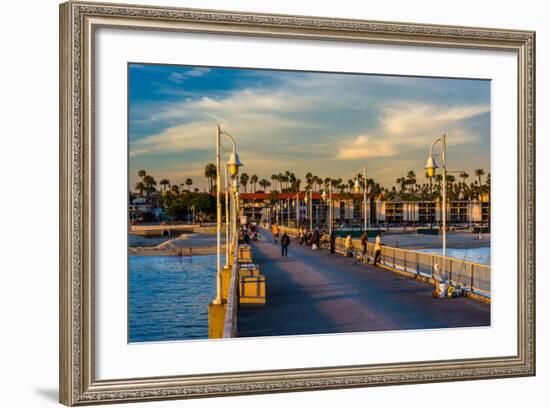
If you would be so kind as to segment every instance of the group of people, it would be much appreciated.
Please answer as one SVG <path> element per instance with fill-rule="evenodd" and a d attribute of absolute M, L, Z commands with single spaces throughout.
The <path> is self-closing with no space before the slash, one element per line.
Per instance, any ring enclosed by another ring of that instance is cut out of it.
<path fill-rule="evenodd" d="M 254 222 L 250 224 L 242 225 L 239 229 L 239 243 L 242 244 L 249 244 L 251 240 L 256 242 L 259 238 L 259 231 L 257 226 Z"/>
<path fill-rule="evenodd" d="M 313 250 L 320 250 L 322 245 L 328 244 L 329 253 L 335 253 L 336 249 L 335 247 L 336 237 L 333 230 L 329 235 L 324 229 L 320 231 L 317 226 L 313 230 L 307 227 L 298 227 L 295 240 L 299 245 L 304 245 L 311 246 Z M 281 245 L 281 251 L 282 257 L 288 257 L 288 247 L 290 244 L 290 238 L 285 230 L 280 237 L 281 229 L 276 222 L 272 227 L 273 238 L 275 243 L 280 241 Z M 369 264 L 370 262 L 368 255 L 368 235 L 365 230 L 360 237 L 361 257 L 357 260 Z M 348 235 L 344 242 L 344 256 L 355 257 L 355 250 L 352 236 Z M 379 262 L 381 254 L 381 248 L 382 246 L 380 234 L 378 234 L 375 239 L 373 265 L 376 266 Z"/>
<path fill-rule="evenodd" d="M 370 263 L 370 259 L 368 255 L 368 236 L 367 232 L 363 232 L 359 238 L 360 248 L 360 255 L 357 259 L 356 263 L 360 262 L 368 264 Z M 375 239 L 374 248 L 373 264 L 375 267 L 379 263 L 381 255 L 382 246 L 380 234 L 378 234 Z M 344 242 L 344 256 L 352 257 L 356 256 L 353 240 L 351 235 L 348 235 Z"/>
<path fill-rule="evenodd" d="M 300 227 L 297 231 L 296 241 L 301 245 L 311 246 L 313 250 L 318 250 L 322 248 L 322 246 L 328 246 L 331 253 L 335 253 L 335 235 L 333 231 L 332 234 L 328 234 L 325 229 L 319 230 L 318 226 L 312 230 L 308 227 Z"/>
<path fill-rule="evenodd" d="M 370 260 L 368 256 L 368 235 L 366 231 L 361 234 L 359 241 L 360 243 L 361 253 L 358 262 L 360 261 L 363 263 L 369 264 Z M 352 237 L 351 235 L 348 235 L 344 242 L 344 256 L 353 257 L 355 256 L 355 250 Z M 382 244 L 380 234 L 378 234 L 375 239 L 373 265 L 376 266 L 380 260 Z"/>

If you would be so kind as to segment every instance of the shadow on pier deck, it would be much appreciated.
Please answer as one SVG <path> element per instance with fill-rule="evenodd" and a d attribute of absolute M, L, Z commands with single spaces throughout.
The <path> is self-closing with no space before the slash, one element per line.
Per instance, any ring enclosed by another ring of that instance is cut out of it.
<path fill-rule="evenodd" d="M 266 306 L 259 308 L 240 308 L 238 322 L 238 337 L 334 333 L 414 329 L 490 326 L 490 305 L 467 298 L 434 299 L 431 295 L 433 289 L 432 285 L 404 277 L 381 268 L 359 264 L 355 265 L 353 259 L 320 251 L 313 251 L 308 247 L 299 245 L 293 241 L 289 248 L 289 258 L 282 258 L 279 245 L 272 242 L 269 235 L 265 234 L 263 240 L 254 244 L 254 261 L 259 264 L 262 272 L 266 277 Z"/>

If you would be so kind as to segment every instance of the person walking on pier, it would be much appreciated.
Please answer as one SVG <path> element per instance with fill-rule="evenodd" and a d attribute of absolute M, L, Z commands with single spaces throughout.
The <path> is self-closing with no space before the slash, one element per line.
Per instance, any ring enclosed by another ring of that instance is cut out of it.
<path fill-rule="evenodd" d="M 367 255 L 368 239 L 367 231 L 364 231 L 360 238 L 360 242 L 362 258 L 361 261 L 364 263 L 368 264 L 369 260 Z"/>
<path fill-rule="evenodd" d="M 319 249 L 320 249 L 320 233 L 318 227 L 316 227 L 314 232 L 313 235 L 313 242 L 312 249 L 316 250 Z"/>
<path fill-rule="evenodd" d="M 374 250 L 375 252 L 373 265 L 376 266 L 380 258 L 381 254 L 381 248 L 382 244 L 381 243 L 381 238 L 379 233 L 376 237 L 375 242 Z"/>
<path fill-rule="evenodd" d="M 274 238 L 274 242 L 277 243 L 279 239 L 279 228 L 277 224 L 278 223 L 275 223 L 272 228 L 273 238 Z"/>
<path fill-rule="evenodd" d="M 282 257 L 288 257 L 288 247 L 290 243 L 290 239 L 286 232 L 285 230 L 281 238 L 281 249 Z"/>
<path fill-rule="evenodd" d="M 313 241 L 313 235 L 312 231 L 308 228 L 306 229 L 305 240 L 305 244 L 308 246 L 312 245 Z"/>
<path fill-rule="evenodd" d="M 329 249 L 331 254 L 334 254 L 335 252 L 335 239 L 336 237 L 334 231 L 331 231 L 329 238 Z"/>

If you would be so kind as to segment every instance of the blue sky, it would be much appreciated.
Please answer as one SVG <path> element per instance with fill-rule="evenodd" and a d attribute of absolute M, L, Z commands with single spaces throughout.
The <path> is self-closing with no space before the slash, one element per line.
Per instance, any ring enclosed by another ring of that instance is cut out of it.
<path fill-rule="evenodd" d="M 129 69 L 129 165 L 131 187 L 137 180 L 137 170 L 144 169 L 159 179 L 165 178 L 178 185 L 190 176 L 196 187 L 203 188 L 206 184 L 203 174 L 205 165 L 215 161 L 215 131 L 217 123 L 237 139 L 239 154 L 245 166 L 242 171 L 268 179 L 275 173 L 294 172 L 301 180 L 308 171 L 321 177 L 351 179 L 359 167 L 368 164 L 369 176 L 388 188 L 394 185 L 397 178 L 414 169 L 420 182 L 424 182 L 424 167 L 430 143 L 444 131 L 447 135 L 448 169 L 468 172 L 473 180 L 474 168 L 490 169 L 490 81 L 457 79 L 382 76 L 371 75 L 180 66 L 130 64 Z M 224 143 L 224 150 L 231 146 Z"/>

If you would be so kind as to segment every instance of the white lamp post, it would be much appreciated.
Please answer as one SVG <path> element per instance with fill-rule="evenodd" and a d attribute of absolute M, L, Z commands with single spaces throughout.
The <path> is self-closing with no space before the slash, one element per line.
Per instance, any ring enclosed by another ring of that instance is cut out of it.
<path fill-rule="evenodd" d="M 300 216 L 300 208 L 299 191 L 296 196 L 296 223 L 295 227 L 298 228 L 299 228 Z"/>
<path fill-rule="evenodd" d="M 287 213 L 287 227 L 290 227 L 291 208 L 290 203 L 290 199 L 291 198 L 287 197 L 286 205 Z"/>
<path fill-rule="evenodd" d="M 332 234 L 333 223 L 332 222 L 332 189 L 331 182 L 328 183 L 328 187 L 329 193 L 327 197 L 326 190 L 326 183 L 325 185 L 325 189 L 322 194 L 322 199 L 326 201 L 328 197 L 328 203 L 329 201 L 328 208 L 329 212 L 328 213 L 329 235 Z"/>
<path fill-rule="evenodd" d="M 216 297 L 212 303 L 218 305 L 222 303 L 222 292 L 221 241 L 221 218 L 222 214 L 221 199 L 221 176 L 220 167 L 221 161 L 220 159 L 221 135 L 224 134 L 231 140 L 233 148 L 230 158 L 227 164 L 232 177 L 236 176 L 242 163 L 240 161 L 237 153 L 235 139 L 228 133 L 222 130 L 218 124 L 216 135 L 216 197 L 217 219 L 217 286 Z"/>
<path fill-rule="evenodd" d="M 239 181 L 236 176 L 233 180 L 233 184 L 232 188 L 234 201 L 233 199 L 234 208 L 232 221 L 233 237 L 234 243 L 238 242 L 239 233 L 237 225 L 237 219 L 239 212 L 239 189 L 240 185 Z"/>
<path fill-rule="evenodd" d="M 314 229 L 313 228 L 313 189 L 311 188 L 309 192 L 310 194 L 310 200 L 309 198 L 310 204 L 310 230 Z"/>
<path fill-rule="evenodd" d="M 443 230 L 442 241 L 442 254 L 445 259 L 446 255 L 446 229 L 447 207 L 446 193 L 447 188 L 446 183 L 446 136 L 445 132 L 441 137 L 437 139 L 431 144 L 429 156 L 425 168 L 427 170 L 429 178 L 435 176 L 435 169 L 438 167 L 434 157 L 433 149 L 436 143 L 441 142 L 441 154 L 442 176 L 442 226 Z M 442 271 L 441 269 L 442 277 L 445 276 L 445 260 L 443 260 Z"/>
<path fill-rule="evenodd" d="M 225 216 L 226 238 L 225 242 L 226 248 L 226 257 L 224 269 L 229 267 L 230 253 L 230 244 L 231 240 L 230 235 L 230 226 L 229 228 L 230 223 L 229 200 L 229 188 L 228 169 L 228 165 L 224 166 L 225 174 Z"/>
<path fill-rule="evenodd" d="M 237 187 L 237 191 L 234 193 L 235 201 L 234 224 L 234 228 L 235 232 L 234 237 L 235 235 L 235 243 L 239 242 L 238 241 L 239 234 L 238 227 L 238 217 L 240 213 L 240 193 Z"/>
<path fill-rule="evenodd" d="M 312 230 L 313 224 L 313 205 L 312 194 L 312 190 L 310 187 L 309 191 L 306 191 L 304 199 L 304 201 L 306 205 L 306 215 L 308 212 L 307 208 L 309 208 L 309 222 L 310 230 Z M 307 193 L 309 193 L 309 197 L 308 199 Z"/>
<path fill-rule="evenodd" d="M 309 214 L 309 203 L 308 190 L 305 190 L 304 195 L 305 213 L 305 217 L 304 221 L 307 221 Z"/>
<path fill-rule="evenodd" d="M 363 198 L 364 221 L 364 230 L 367 231 L 369 222 L 368 220 L 367 195 L 367 167 L 366 164 L 363 168 L 364 181 Z M 360 190 L 359 173 L 358 171 L 356 178 L 356 180 L 354 186 L 354 192 L 359 194 Z"/>

